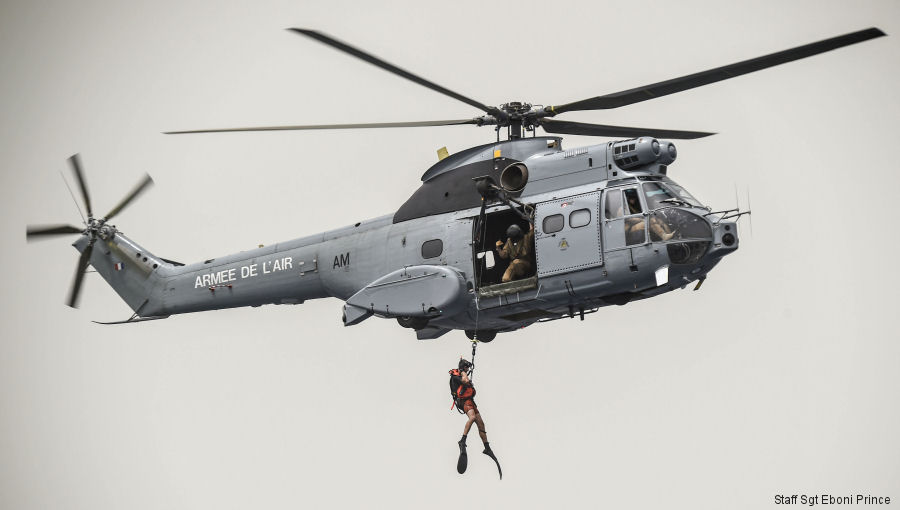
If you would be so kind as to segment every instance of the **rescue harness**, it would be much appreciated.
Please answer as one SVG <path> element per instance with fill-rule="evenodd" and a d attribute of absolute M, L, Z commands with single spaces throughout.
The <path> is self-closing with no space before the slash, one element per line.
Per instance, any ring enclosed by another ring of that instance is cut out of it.
<path fill-rule="evenodd" d="M 458 368 L 449 370 L 450 378 L 450 391 L 453 401 L 451 405 L 451 409 L 455 408 L 461 414 L 465 414 L 463 410 L 465 401 L 474 398 L 476 392 L 472 384 L 466 385 L 462 383 L 462 371 Z M 468 364 L 467 374 L 471 379 L 475 366 L 474 364 L 476 351 L 477 341 L 472 340 L 472 362 Z"/>

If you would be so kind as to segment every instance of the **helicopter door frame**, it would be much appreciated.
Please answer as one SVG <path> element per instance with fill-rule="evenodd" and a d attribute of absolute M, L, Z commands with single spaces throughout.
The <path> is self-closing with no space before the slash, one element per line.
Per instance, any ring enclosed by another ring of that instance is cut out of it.
<path fill-rule="evenodd" d="M 627 249 L 646 244 L 646 214 L 643 210 L 646 206 L 641 196 L 642 187 L 639 184 L 612 188 L 603 190 L 602 196 L 603 224 L 603 236 L 604 248 L 606 252 Z M 626 193 L 632 190 L 637 194 L 637 199 L 643 211 L 635 213 L 625 214 L 625 209 L 627 202 Z M 644 229 L 632 229 L 630 233 L 626 232 L 626 224 L 630 225 L 644 222 Z"/>
<path fill-rule="evenodd" d="M 513 223 L 518 224 L 523 231 L 527 231 L 528 223 L 515 212 L 507 208 L 501 208 L 485 214 L 484 225 L 480 225 L 476 217 L 469 218 L 471 237 L 471 262 L 473 269 L 473 279 L 475 287 L 481 291 L 486 289 L 499 288 L 501 293 L 509 291 L 515 292 L 517 289 L 514 285 L 510 287 L 510 283 L 530 280 L 537 282 L 533 268 L 528 274 L 511 282 L 501 283 L 502 276 L 509 265 L 511 261 L 506 259 L 500 259 L 496 242 L 506 243 L 506 230 Z M 475 242 L 479 235 L 483 235 L 480 245 Z M 534 246 L 532 242 L 531 253 L 534 253 Z M 479 234 L 478 229 L 484 229 Z"/>
<path fill-rule="evenodd" d="M 538 203 L 536 208 L 535 223 L 535 249 L 538 278 L 603 265 L 603 252 L 601 243 L 600 192 L 592 192 L 586 194 Z"/>

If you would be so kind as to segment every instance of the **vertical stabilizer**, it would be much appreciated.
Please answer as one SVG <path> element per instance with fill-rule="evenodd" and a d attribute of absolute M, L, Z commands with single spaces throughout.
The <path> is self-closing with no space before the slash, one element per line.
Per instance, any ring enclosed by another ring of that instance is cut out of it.
<path fill-rule="evenodd" d="M 94 240 L 94 247 L 91 254 L 90 263 L 101 276 L 117 293 L 135 313 L 141 316 L 156 315 L 160 309 L 162 284 L 159 271 L 171 265 L 132 241 L 119 232 L 115 232 L 104 239 L 99 237 Z M 75 248 L 82 252 L 91 244 L 89 236 L 83 236 L 74 243 Z"/>

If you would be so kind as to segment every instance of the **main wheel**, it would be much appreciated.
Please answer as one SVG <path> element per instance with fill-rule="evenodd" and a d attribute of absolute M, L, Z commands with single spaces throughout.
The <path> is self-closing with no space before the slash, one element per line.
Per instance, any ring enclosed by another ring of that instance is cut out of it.
<path fill-rule="evenodd" d="M 493 341 L 496 336 L 497 332 L 496 330 L 465 330 L 466 337 L 472 340 L 478 340 L 479 342 L 486 343 Z"/>
<path fill-rule="evenodd" d="M 424 317 L 398 317 L 397 320 L 398 324 L 402 327 L 417 330 L 425 328 L 427 326 L 429 319 Z"/>

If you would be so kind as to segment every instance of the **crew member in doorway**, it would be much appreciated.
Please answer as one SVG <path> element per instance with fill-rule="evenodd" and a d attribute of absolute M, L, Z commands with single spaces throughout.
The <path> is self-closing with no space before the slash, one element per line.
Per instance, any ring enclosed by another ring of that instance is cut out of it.
<path fill-rule="evenodd" d="M 514 280 L 519 279 L 532 273 L 534 265 L 533 261 L 534 231 L 534 225 L 530 225 L 529 232 L 524 234 L 521 227 L 516 224 L 511 224 L 506 231 L 507 239 L 505 243 L 500 240 L 496 241 L 496 251 L 501 259 L 512 259 L 502 277 L 502 282 L 506 283 Z"/>

